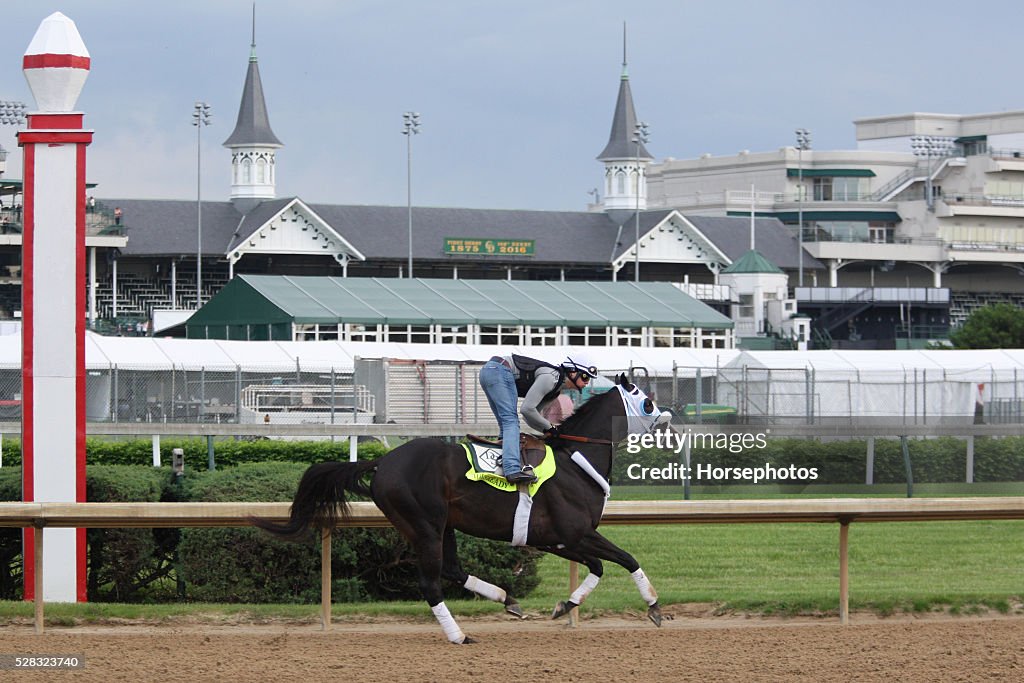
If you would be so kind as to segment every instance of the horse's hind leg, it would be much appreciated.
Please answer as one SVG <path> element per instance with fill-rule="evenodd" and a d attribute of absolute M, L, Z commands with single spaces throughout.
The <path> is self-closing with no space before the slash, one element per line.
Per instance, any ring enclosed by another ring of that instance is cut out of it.
<path fill-rule="evenodd" d="M 458 558 L 455 531 L 450 527 L 446 527 L 443 539 L 443 551 L 442 578 L 460 584 L 465 588 L 487 599 L 503 604 L 507 613 L 521 618 L 525 618 L 519 603 L 503 589 L 490 583 L 469 574 L 463 570 Z"/>
<path fill-rule="evenodd" d="M 584 564 L 588 567 L 589 573 L 566 601 L 558 601 L 552 613 L 551 618 L 556 619 L 564 616 L 583 603 L 586 598 L 597 586 L 603 574 L 603 564 L 599 559 L 576 552 L 575 548 L 571 550 L 564 548 L 545 547 L 541 549 L 569 560 Z"/>
<path fill-rule="evenodd" d="M 405 500 L 397 501 L 393 498 L 381 497 L 375 501 L 395 527 L 410 544 L 416 557 L 418 568 L 419 587 L 424 598 L 427 602 L 449 641 L 455 644 L 466 644 L 475 642 L 464 634 L 450 613 L 444 602 L 441 581 L 443 562 L 443 527 L 424 520 L 428 516 L 425 511 L 416 507 Z M 443 509 L 439 516 L 443 519 Z"/>
<path fill-rule="evenodd" d="M 422 593 L 449 641 L 455 644 L 467 644 L 475 642 L 464 634 L 450 613 L 443 600 L 441 578 L 443 562 L 442 539 L 436 530 L 420 528 L 413 545 L 417 557 L 419 573 L 419 585 Z"/>
<path fill-rule="evenodd" d="M 661 626 L 662 616 L 657 594 L 647 577 L 634 557 L 608 540 L 596 531 L 592 530 L 587 533 L 579 544 L 574 549 L 589 555 L 593 555 L 601 559 L 613 562 L 623 567 L 629 572 L 641 595 L 648 605 L 648 618 L 657 626 Z"/>

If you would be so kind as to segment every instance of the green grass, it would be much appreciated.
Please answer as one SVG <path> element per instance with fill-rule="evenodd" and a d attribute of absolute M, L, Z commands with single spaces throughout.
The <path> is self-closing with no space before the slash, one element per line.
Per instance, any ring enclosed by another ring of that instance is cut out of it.
<path fill-rule="evenodd" d="M 683 603 L 712 603 L 721 611 L 740 611 L 767 614 L 837 613 L 838 603 L 838 526 L 833 524 L 728 524 L 722 525 L 612 526 L 602 529 L 606 536 L 636 556 L 658 592 L 663 605 Z M 850 603 L 852 609 L 870 609 L 880 613 L 945 609 L 967 615 L 983 608 L 1020 614 L 1024 588 L 1024 520 L 902 523 L 853 523 L 850 528 Z M 47 620 L 53 624 L 101 622 L 120 619 L 230 621 L 292 620 L 316 624 L 320 616 L 317 605 L 209 605 L 205 604 L 133 605 L 91 603 L 46 605 Z M 583 607 L 584 614 L 641 611 L 645 606 L 624 569 L 607 563 L 604 578 Z M 542 615 L 569 595 L 567 561 L 547 555 L 540 563 L 541 586 L 521 602 L 526 610 Z M 431 618 L 422 602 L 334 604 L 333 615 L 350 619 L 385 616 Z M 447 601 L 456 615 L 495 614 L 501 609 L 485 600 Z M 31 619 L 33 605 L 21 602 L 0 602 L 0 620 Z"/>
<path fill-rule="evenodd" d="M 838 608 L 838 524 L 759 524 L 755 525 L 694 525 L 627 527 L 606 527 L 602 533 L 636 557 L 658 591 L 661 603 L 714 603 L 722 609 L 772 613 L 836 612 Z M 973 521 L 965 522 L 893 523 L 852 524 L 850 528 L 850 608 L 866 608 L 885 613 L 897 610 L 927 610 L 944 607 L 962 610 L 977 604 L 1007 611 L 1024 596 L 1024 521 Z M 622 568 L 606 567 L 605 577 L 584 606 L 591 611 L 617 611 L 644 607 L 631 581 Z M 568 595 L 566 562 L 546 557 L 540 567 L 542 582 L 530 599 L 564 600 Z"/>

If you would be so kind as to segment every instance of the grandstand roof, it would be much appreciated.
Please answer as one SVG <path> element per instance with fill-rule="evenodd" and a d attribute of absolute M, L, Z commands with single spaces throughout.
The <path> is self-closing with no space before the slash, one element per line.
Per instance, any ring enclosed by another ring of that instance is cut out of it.
<path fill-rule="evenodd" d="M 668 283 L 598 282 L 560 282 L 489 280 L 347 278 L 254 275 L 238 275 L 187 322 L 189 337 L 206 337 L 209 329 L 251 325 L 312 324 L 465 325 L 470 324 L 503 325 L 655 327 L 731 329 L 734 324 L 725 316 Z"/>

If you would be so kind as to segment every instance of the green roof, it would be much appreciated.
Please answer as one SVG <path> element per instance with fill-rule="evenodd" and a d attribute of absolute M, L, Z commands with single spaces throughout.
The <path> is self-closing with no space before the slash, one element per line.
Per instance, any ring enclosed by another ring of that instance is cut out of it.
<path fill-rule="evenodd" d="M 297 276 L 238 275 L 189 320 L 186 326 L 198 334 L 202 328 L 248 325 L 259 326 L 292 322 L 302 324 L 339 324 L 344 323 L 410 325 L 526 324 L 538 326 L 649 327 L 732 329 L 733 321 L 669 283 L 641 282 L 560 282 L 487 280 L 350 278 Z"/>
<path fill-rule="evenodd" d="M 723 273 L 782 273 L 783 271 L 765 258 L 764 256 L 755 250 L 750 250 L 726 268 L 721 271 Z"/>
<path fill-rule="evenodd" d="M 803 219 L 805 223 L 809 221 L 845 221 L 868 222 L 897 223 L 903 220 L 896 211 L 872 211 L 810 210 L 804 209 L 803 214 Z M 773 217 L 785 223 L 796 223 L 799 219 L 799 211 L 759 212 L 755 213 L 759 217 Z M 727 216 L 749 217 L 749 211 L 728 211 Z"/>
<path fill-rule="evenodd" d="M 870 169 L 845 169 L 787 168 L 787 177 L 797 177 L 801 176 L 810 178 L 815 177 L 875 177 L 875 172 Z"/>

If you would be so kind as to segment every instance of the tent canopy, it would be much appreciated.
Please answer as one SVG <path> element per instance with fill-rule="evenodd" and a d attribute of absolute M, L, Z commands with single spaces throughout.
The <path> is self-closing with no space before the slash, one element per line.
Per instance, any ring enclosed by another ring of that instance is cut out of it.
<path fill-rule="evenodd" d="M 484 324 L 591 327 L 651 327 L 732 329 L 732 320 L 668 283 L 596 282 L 551 282 L 537 281 L 357 278 L 240 275 L 231 280 L 216 296 L 188 320 L 189 337 L 204 337 L 200 329 L 244 325 L 316 324 L 459 325 Z"/>

